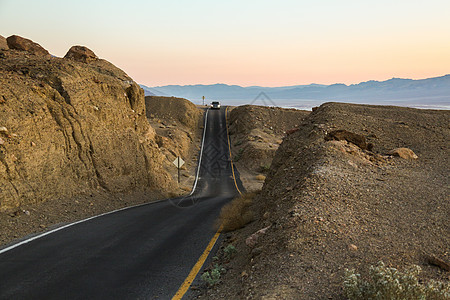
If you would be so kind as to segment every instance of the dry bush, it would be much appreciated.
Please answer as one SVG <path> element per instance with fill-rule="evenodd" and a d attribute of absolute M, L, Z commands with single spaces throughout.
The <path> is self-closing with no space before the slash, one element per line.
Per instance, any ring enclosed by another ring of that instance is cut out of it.
<path fill-rule="evenodd" d="M 253 214 L 251 210 L 251 207 L 253 200 L 257 193 L 255 192 L 247 192 L 240 196 L 235 198 L 229 203 L 224 206 L 221 211 L 217 224 L 218 226 L 223 225 L 222 231 L 227 232 L 235 230 L 241 228 L 253 220 Z"/>
<path fill-rule="evenodd" d="M 260 174 L 256 176 L 255 175 L 255 179 L 260 181 L 264 181 L 266 178 L 267 177 L 261 174 Z"/>

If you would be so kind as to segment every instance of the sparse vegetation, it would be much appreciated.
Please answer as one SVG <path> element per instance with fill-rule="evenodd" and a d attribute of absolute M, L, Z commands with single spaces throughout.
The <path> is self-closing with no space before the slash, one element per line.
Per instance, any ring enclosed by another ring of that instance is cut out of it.
<path fill-rule="evenodd" d="M 350 300 L 383 299 L 401 300 L 402 299 L 428 299 L 439 300 L 450 299 L 450 284 L 434 281 L 429 281 L 426 285 L 419 282 L 418 276 L 421 271 L 420 267 L 415 265 L 406 270 L 401 272 L 394 268 L 386 267 L 383 262 L 379 262 L 377 266 L 370 266 L 369 281 L 362 280 L 360 275 L 353 270 L 346 270 L 344 285 L 344 290 L 347 296 Z"/>
<path fill-rule="evenodd" d="M 255 196 L 256 196 L 256 192 L 248 192 L 234 199 L 229 203 L 222 208 L 218 221 L 218 225 L 222 224 L 224 232 L 232 231 L 241 228 L 253 220 L 253 214 L 251 210 L 251 205 Z"/>
<path fill-rule="evenodd" d="M 237 251 L 234 245 L 230 244 L 226 247 L 225 247 L 223 251 L 225 256 L 227 259 L 231 259 L 237 252 Z"/>
<path fill-rule="evenodd" d="M 244 151 L 244 149 L 242 148 L 240 148 L 234 158 L 235 161 L 239 161 L 239 160 L 241 157 Z"/>
<path fill-rule="evenodd" d="M 261 165 L 259 170 L 261 171 L 259 172 L 265 173 L 269 172 L 270 168 L 270 164 L 263 164 L 265 165 Z"/>
<path fill-rule="evenodd" d="M 259 181 L 263 181 L 267 178 L 266 177 L 265 175 L 260 174 L 256 176 L 255 175 L 255 179 Z"/>
<path fill-rule="evenodd" d="M 242 140 L 238 140 L 234 145 L 234 146 L 238 146 L 242 144 Z"/>
<path fill-rule="evenodd" d="M 220 280 L 222 272 L 223 273 L 226 271 L 223 267 L 217 264 L 216 263 L 214 267 L 210 272 L 208 271 L 204 272 L 201 277 L 201 279 L 207 283 L 209 287 L 216 285 Z"/>

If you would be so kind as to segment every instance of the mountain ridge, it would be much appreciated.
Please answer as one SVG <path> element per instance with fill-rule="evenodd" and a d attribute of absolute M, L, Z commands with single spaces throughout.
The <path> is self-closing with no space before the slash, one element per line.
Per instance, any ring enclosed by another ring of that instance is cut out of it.
<path fill-rule="evenodd" d="M 265 93 L 268 98 L 280 100 L 308 99 L 317 100 L 374 101 L 413 99 L 434 99 L 440 103 L 450 103 L 450 74 L 442 76 L 423 79 L 393 78 L 383 81 L 371 80 L 355 84 L 349 84 L 338 83 L 327 85 L 315 84 L 272 87 L 268 87 L 254 86 L 244 87 L 237 85 L 229 85 L 221 83 L 207 85 L 203 84 L 191 85 L 168 85 L 164 86 L 148 87 L 141 85 L 145 90 L 156 94 L 160 93 L 169 96 L 181 97 L 189 99 L 200 99 L 204 96 L 208 99 L 235 100 L 254 100 L 261 92 Z"/>

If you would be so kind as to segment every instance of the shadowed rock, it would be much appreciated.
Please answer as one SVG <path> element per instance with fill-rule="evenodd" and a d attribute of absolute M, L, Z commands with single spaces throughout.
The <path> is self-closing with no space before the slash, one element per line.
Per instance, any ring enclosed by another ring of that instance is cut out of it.
<path fill-rule="evenodd" d="M 10 49 L 13 49 L 21 51 L 26 51 L 33 54 L 40 56 L 49 56 L 49 52 L 41 46 L 33 41 L 16 35 L 12 35 L 5 40 L 7 40 L 7 44 Z"/>
<path fill-rule="evenodd" d="M 346 130 L 336 130 L 326 134 L 328 135 L 324 138 L 327 140 L 346 140 L 346 141 L 354 144 L 361 148 L 361 149 L 370 151 L 373 147 L 372 143 L 367 143 L 365 137 L 361 135 L 350 132 Z"/>
<path fill-rule="evenodd" d="M 93 51 L 83 46 L 72 46 L 69 50 L 64 57 L 64 58 L 69 59 L 73 59 L 73 60 L 82 62 L 87 63 L 98 60 L 98 58 Z"/>

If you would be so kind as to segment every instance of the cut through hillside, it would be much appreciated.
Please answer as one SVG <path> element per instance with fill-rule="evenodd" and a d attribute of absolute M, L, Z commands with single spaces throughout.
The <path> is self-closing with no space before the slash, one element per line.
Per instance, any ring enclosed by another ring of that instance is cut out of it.
<path fill-rule="evenodd" d="M 181 167 L 180 178 L 180 183 L 176 194 L 185 194 L 191 190 L 195 180 L 197 163 L 199 154 L 202 135 L 203 121 L 204 110 L 199 108 L 191 102 L 183 98 L 150 96 L 146 96 L 145 99 L 147 111 L 147 117 L 151 125 L 156 131 L 155 140 L 159 147 L 160 151 L 166 158 L 163 164 L 164 168 L 172 177 L 175 182 L 178 175 L 176 166 L 172 163 L 177 157 L 181 157 L 186 164 Z"/>
<path fill-rule="evenodd" d="M 238 253 L 234 259 L 217 261 L 227 270 L 222 279 L 223 283 L 202 292 L 198 298 L 261 299 L 344 299 L 343 288 L 344 269 L 355 269 L 365 277 L 370 266 L 382 261 L 388 266 L 403 270 L 414 263 L 423 269 L 419 279 L 425 282 L 432 279 L 448 282 L 450 273 L 433 262 L 433 258 L 445 263 L 450 261 L 450 236 L 449 161 L 450 112 L 393 107 L 326 103 L 309 115 L 299 126 L 299 130 L 287 136 L 277 151 L 261 193 L 253 201 L 252 207 L 256 220 L 244 228 L 227 235 L 221 249 L 230 244 L 234 245 Z M 342 129 L 374 145 L 370 152 L 343 138 L 330 138 L 331 133 Z M 408 148 L 419 157 L 406 159 L 391 154 L 398 148 Z M 252 234 L 259 232 L 256 242 Z"/>
<path fill-rule="evenodd" d="M 310 112 L 300 110 L 248 105 L 232 108 L 229 114 L 229 131 L 233 160 L 239 171 L 241 180 L 247 190 L 257 190 L 261 188 L 265 177 L 270 168 L 271 163 L 276 151 L 281 143 L 283 138 L 292 131 L 296 130 L 303 120 Z"/>
<path fill-rule="evenodd" d="M 197 142 L 198 122 L 202 115 L 188 103 L 183 104 L 186 111 L 178 111 L 177 119 L 185 126 L 180 132 L 183 141 L 176 145 L 162 141 L 165 134 L 158 134 L 148 121 L 146 114 L 162 113 L 164 109 L 174 109 L 166 106 L 146 108 L 143 90 L 124 72 L 105 60 L 100 59 L 88 48 L 80 46 L 71 47 L 64 58 L 53 57 L 38 44 L 21 37 L 16 36 L 6 39 L 7 44 L 0 47 L 0 244 L 4 245 L 20 238 L 64 224 L 124 207 L 148 202 L 187 192 L 181 189 L 167 166 L 167 152 L 180 153 L 191 153 Z"/>

